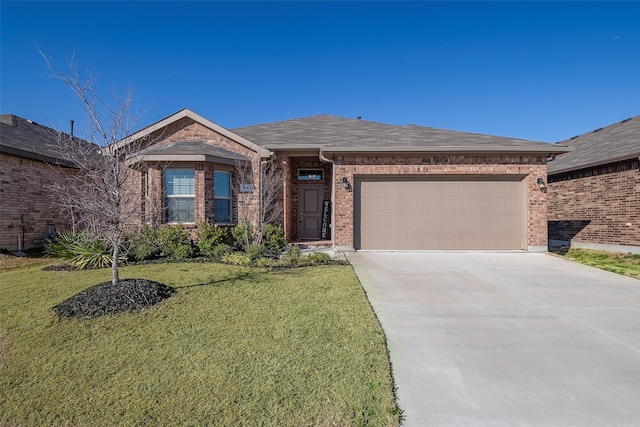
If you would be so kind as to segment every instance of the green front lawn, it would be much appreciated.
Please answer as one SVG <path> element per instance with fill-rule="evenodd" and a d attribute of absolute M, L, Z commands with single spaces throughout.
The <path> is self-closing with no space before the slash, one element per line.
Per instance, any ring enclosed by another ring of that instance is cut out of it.
<path fill-rule="evenodd" d="M 57 319 L 49 310 L 53 305 L 96 283 L 109 280 L 109 270 L 70 272 L 41 270 L 42 264 L 0 271 L 0 360 L 0 425 L 164 426 L 193 425 L 237 426 L 398 426 L 398 418 L 384 335 L 350 266 L 322 266 L 278 271 L 203 263 L 170 263 L 122 268 L 122 278 L 138 277 L 158 281 L 176 288 L 178 293 L 154 307 L 141 312 L 87 320 Z"/>
<path fill-rule="evenodd" d="M 571 248 L 567 251 L 552 251 L 555 253 L 569 259 L 588 265 L 609 271 L 637 278 L 640 278 L 640 254 L 621 253 Z"/>

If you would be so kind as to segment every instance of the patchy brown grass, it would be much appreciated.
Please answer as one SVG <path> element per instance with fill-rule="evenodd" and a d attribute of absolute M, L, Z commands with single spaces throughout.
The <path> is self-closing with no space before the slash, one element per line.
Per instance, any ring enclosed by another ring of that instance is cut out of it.
<path fill-rule="evenodd" d="M 40 264 L 44 265 L 53 261 L 51 259 L 40 257 L 19 257 L 9 254 L 0 254 L 0 271 L 8 271 L 22 268 Z"/>

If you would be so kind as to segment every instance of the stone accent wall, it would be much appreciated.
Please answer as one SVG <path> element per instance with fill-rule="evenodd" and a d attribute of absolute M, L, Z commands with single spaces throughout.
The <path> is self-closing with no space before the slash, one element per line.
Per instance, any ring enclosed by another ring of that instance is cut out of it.
<path fill-rule="evenodd" d="M 367 156 L 343 155 L 335 157 L 336 173 L 336 223 L 333 229 L 336 234 L 336 245 L 340 247 L 353 247 L 353 231 L 354 193 L 345 190 L 342 186 L 342 178 L 345 177 L 353 185 L 355 177 L 371 175 L 414 175 L 519 175 L 525 177 L 528 188 L 527 200 L 528 204 L 528 247 L 547 248 L 547 196 L 536 183 L 537 178 L 545 178 L 547 173 L 546 158 L 538 155 L 424 155 L 411 156 Z"/>
<path fill-rule="evenodd" d="M 62 231 L 71 227 L 71 222 L 65 214 L 59 211 L 50 192 L 47 187 L 54 182 L 63 182 L 63 174 L 45 163 L 38 161 L 0 153 L 0 248 L 14 251 L 18 249 L 18 236 L 22 237 L 24 230 L 24 249 L 42 246 L 50 235 L 56 231 Z"/>
<path fill-rule="evenodd" d="M 603 245 L 619 245 L 640 247 L 640 170 L 637 159 L 627 170 L 615 170 L 624 168 L 612 168 L 610 173 L 600 173 L 596 170 L 586 171 L 572 176 L 566 175 L 550 176 L 548 185 L 549 205 L 549 241 L 557 241 Z"/>

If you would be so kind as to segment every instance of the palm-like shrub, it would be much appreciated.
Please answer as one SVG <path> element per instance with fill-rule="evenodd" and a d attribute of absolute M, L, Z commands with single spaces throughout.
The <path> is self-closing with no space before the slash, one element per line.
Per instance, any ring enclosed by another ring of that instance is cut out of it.
<path fill-rule="evenodd" d="M 68 231 L 60 233 L 58 237 L 53 240 L 49 241 L 45 244 L 45 250 L 47 255 L 66 261 L 82 269 L 99 268 L 103 268 L 110 267 L 112 263 L 112 253 L 113 249 L 111 245 L 103 239 L 96 239 L 95 237 L 84 232 L 74 232 Z M 124 254 L 119 260 L 123 262 L 126 260 Z"/>

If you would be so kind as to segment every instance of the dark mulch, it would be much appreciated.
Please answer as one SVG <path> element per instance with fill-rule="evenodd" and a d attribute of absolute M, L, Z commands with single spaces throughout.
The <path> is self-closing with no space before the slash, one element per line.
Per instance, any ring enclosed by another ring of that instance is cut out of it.
<path fill-rule="evenodd" d="M 55 264 L 43 267 L 42 270 L 45 271 L 76 271 L 80 270 L 79 268 L 71 264 L 65 263 L 58 263 L 60 264 Z"/>
<path fill-rule="evenodd" d="M 152 306 L 168 298 L 174 293 L 175 289 L 158 282 L 142 279 L 124 279 L 114 286 L 110 281 L 101 283 L 85 290 L 56 305 L 51 309 L 60 317 L 91 318 L 138 310 Z"/>

